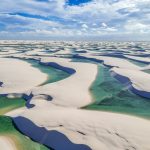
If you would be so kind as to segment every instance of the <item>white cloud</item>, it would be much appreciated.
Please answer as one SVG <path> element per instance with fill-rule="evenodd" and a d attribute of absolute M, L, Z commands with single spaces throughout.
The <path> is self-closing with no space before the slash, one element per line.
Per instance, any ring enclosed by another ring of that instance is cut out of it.
<path fill-rule="evenodd" d="M 85 24 L 82 24 L 82 28 L 88 29 L 87 28 L 89 27 Z"/>
<path fill-rule="evenodd" d="M 0 5 L 1 5 L 0 10 L 1 15 L 0 17 L 0 22 L 6 25 L 6 29 L 21 28 L 25 27 L 31 30 L 37 34 L 41 33 L 51 35 L 55 34 L 56 35 L 83 35 L 87 34 L 90 35 L 109 34 L 110 32 L 114 32 L 117 34 L 128 33 L 142 32 L 140 33 L 150 32 L 149 27 L 150 21 L 149 8 L 150 4 L 150 0 L 121 0 L 117 1 L 113 0 L 113 2 L 110 0 L 105 1 L 103 0 L 94 0 L 81 6 L 68 6 L 65 4 L 66 0 L 49 0 L 49 3 L 43 2 L 39 2 L 32 0 L 1 0 Z M 13 16 L 8 13 L 17 13 L 19 12 L 27 13 L 29 14 L 51 18 L 51 16 L 54 17 L 52 20 L 48 20 L 40 18 L 32 18 L 24 17 L 17 15 Z M 17 20 L 23 23 L 17 24 L 9 22 L 10 19 Z M 127 13 L 120 13 L 119 10 L 125 10 Z M 2 15 L 5 20 L 3 20 L 1 18 Z M 24 34 L 28 32 L 24 32 Z"/>
<path fill-rule="evenodd" d="M 94 23 L 93 22 L 92 26 L 96 26 L 98 24 Z"/>
<path fill-rule="evenodd" d="M 103 27 L 107 27 L 107 24 L 103 22 L 101 25 Z"/>
<path fill-rule="evenodd" d="M 150 32 L 150 25 L 148 24 L 144 24 L 140 22 L 139 22 L 136 20 L 131 20 L 127 22 L 124 27 L 125 27 L 126 30 L 130 32 L 138 32 L 136 33 L 141 32 Z"/>

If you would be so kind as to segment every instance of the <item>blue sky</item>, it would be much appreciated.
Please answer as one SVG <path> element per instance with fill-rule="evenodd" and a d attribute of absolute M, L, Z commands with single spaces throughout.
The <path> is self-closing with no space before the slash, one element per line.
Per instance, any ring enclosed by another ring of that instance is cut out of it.
<path fill-rule="evenodd" d="M 71 39 L 69 40 L 78 39 L 90 39 L 111 40 L 150 40 L 150 0 L 86 0 L 1 0 L 0 5 L 0 39 Z"/>

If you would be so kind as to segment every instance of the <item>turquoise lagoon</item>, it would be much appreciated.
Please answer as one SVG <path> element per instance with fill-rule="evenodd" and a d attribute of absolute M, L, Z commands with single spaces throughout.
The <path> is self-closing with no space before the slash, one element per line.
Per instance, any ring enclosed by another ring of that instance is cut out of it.
<path fill-rule="evenodd" d="M 24 60 L 30 63 L 33 67 L 37 68 L 42 72 L 48 75 L 48 76 L 47 80 L 42 83 L 41 85 L 42 85 L 54 82 L 67 78 L 67 77 L 71 75 L 66 72 L 58 69 L 56 69 L 50 66 L 41 64 L 37 61 L 35 60 Z"/>
<path fill-rule="evenodd" d="M 99 110 L 116 112 L 121 113 L 130 114 L 146 118 L 150 118 L 150 100 L 139 96 L 131 92 L 127 87 L 128 86 L 121 83 L 113 77 L 111 75 L 109 70 L 110 68 L 100 64 L 99 66 L 98 64 L 98 73 L 96 79 L 93 83 L 90 89 L 90 91 L 95 102 L 92 104 L 86 107 L 88 109 L 92 109 Z"/>

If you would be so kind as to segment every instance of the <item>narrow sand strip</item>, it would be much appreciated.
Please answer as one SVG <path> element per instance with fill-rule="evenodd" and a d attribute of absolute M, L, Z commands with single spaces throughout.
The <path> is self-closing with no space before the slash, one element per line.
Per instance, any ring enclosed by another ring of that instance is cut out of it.
<path fill-rule="evenodd" d="M 150 58 L 148 57 L 140 57 L 127 55 L 123 55 L 126 57 L 130 59 L 140 61 L 138 62 L 150 63 Z"/>
<path fill-rule="evenodd" d="M 120 58 L 113 57 L 99 56 L 95 56 L 91 54 L 93 53 L 84 53 L 86 54 L 81 54 L 78 56 L 84 57 L 88 59 L 89 58 L 95 59 L 103 61 L 105 65 L 112 67 L 124 68 L 131 69 L 139 70 L 140 68 L 140 67 L 124 59 Z"/>
<path fill-rule="evenodd" d="M 150 93 L 150 74 L 144 72 L 139 70 L 135 70 L 127 69 L 115 68 L 115 67 L 110 70 L 116 73 L 129 79 L 133 87 L 138 90 L 142 92 L 143 91 Z"/>

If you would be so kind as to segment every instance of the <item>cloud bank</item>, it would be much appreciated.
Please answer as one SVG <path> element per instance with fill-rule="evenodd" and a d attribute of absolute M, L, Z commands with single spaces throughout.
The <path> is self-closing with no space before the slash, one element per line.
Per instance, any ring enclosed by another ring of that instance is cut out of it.
<path fill-rule="evenodd" d="M 1 39 L 84 39 L 101 39 L 108 40 L 106 39 L 115 40 L 148 40 L 150 37 L 150 0 L 86 0 L 20 0 L 1 0 L 0 15 L 0 35 Z"/>

